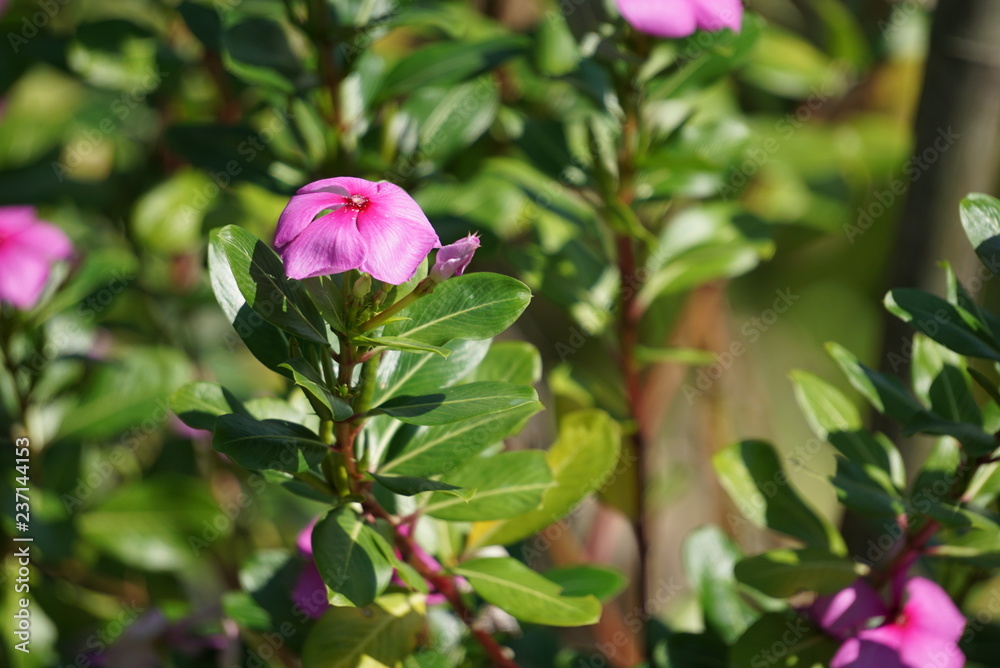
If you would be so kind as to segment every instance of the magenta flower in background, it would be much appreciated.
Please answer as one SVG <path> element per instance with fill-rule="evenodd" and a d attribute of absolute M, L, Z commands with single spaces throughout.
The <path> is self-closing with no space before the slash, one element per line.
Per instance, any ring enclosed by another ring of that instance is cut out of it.
<path fill-rule="evenodd" d="M 297 536 L 297 545 L 300 555 L 306 562 L 292 591 L 292 599 L 310 618 L 315 619 L 321 617 L 329 605 L 326 587 L 318 568 L 313 558 L 312 539 L 312 532 L 319 518 L 314 518 Z"/>
<path fill-rule="evenodd" d="M 22 310 L 32 309 L 38 302 L 55 262 L 69 258 L 73 251 L 72 244 L 64 232 L 54 225 L 39 219 L 34 208 L 29 206 L 0 206 L 0 302 L 6 302 Z"/>
<path fill-rule="evenodd" d="M 738 33 L 742 25 L 743 6 L 740 0 L 616 0 L 618 9 L 623 18 L 638 31 L 665 38 L 677 38 L 689 36 L 698 29 L 713 32 L 728 28 Z"/>
<path fill-rule="evenodd" d="M 440 282 L 454 276 L 461 276 L 470 263 L 475 252 L 480 247 L 480 241 L 478 236 L 471 234 L 466 237 L 442 248 L 438 251 L 433 268 L 430 273 L 435 281 Z"/>
<path fill-rule="evenodd" d="M 401 284 L 409 280 L 431 249 L 440 247 L 438 236 L 418 205 L 406 192 L 393 184 L 348 177 L 340 177 L 314 182 L 302 188 L 291 199 L 279 219 L 274 245 L 283 259 L 287 276 L 297 279 L 340 273 L 352 269 L 359 269 L 386 283 Z"/>
<path fill-rule="evenodd" d="M 900 582 L 901 600 L 889 608 L 866 581 L 859 580 L 850 587 L 831 596 L 821 597 L 811 606 L 810 613 L 827 633 L 843 642 L 830 664 L 831 668 L 963 668 L 966 659 L 956 644 L 962 634 L 966 621 L 949 596 L 935 583 L 920 576 Z M 869 624 L 879 622 L 879 626 L 867 628 Z"/>

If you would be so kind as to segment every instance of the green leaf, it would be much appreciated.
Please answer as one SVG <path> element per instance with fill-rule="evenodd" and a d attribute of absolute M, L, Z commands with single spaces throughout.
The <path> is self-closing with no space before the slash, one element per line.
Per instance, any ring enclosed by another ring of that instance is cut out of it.
<path fill-rule="evenodd" d="M 184 253 L 197 246 L 202 236 L 202 223 L 205 213 L 203 208 L 195 207 L 191 203 L 204 197 L 205 190 L 213 186 L 208 176 L 198 171 L 186 169 L 175 173 L 146 193 L 137 201 L 131 215 L 130 228 L 137 241 L 144 247 L 163 253 Z"/>
<path fill-rule="evenodd" d="M 419 396 L 396 396 L 372 410 L 389 415 L 405 423 L 428 426 L 443 425 L 486 415 L 497 415 L 531 405 L 539 407 L 536 391 L 529 386 L 487 381 L 460 385 L 447 388 L 438 393 Z"/>
<path fill-rule="evenodd" d="M 387 73 L 377 94 L 378 99 L 400 96 L 421 88 L 433 85 L 449 85 L 477 76 L 495 67 L 507 59 L 525 52 L 528 41 L 524 36 L 507 36 L 494 38 L 477 43 L 453 42 L 435 44 L 413 53 L 408 54 L 403 60 Z"/>
<path fill-rule="evenodd" d="M 560 586 L 564 596 L 594 596 L 604 603 L 613 599 L 626 589 L 629 581 L 627 575 L 619 569 L 599 564 L 581 564 L 558 567 L 550 569 L 544 573 L 544 577 Z"/>
<path fill-rule="evenodd" d="M 217 240 L 224 250 L 237 285 L 250 307 L 267 321 L 288 332 L 303 339 L 323 344 L 328 344 L 325 323 L 316 308 L 306 296 L 300 284 L 293 283 L 285 277 L 284 268 L 280 259 L 268 246 L 245 230 L 233 225 L 228 225 L 218 232 Z"/>
<path fill-rule="evenodd" d="M 397 666 L 417 648 L 425 623 L 425 608 L 423 595 L 387 594 L 366 607 L 332 607 L 316 623 L 306 640 L 302 655 L 303 668 L 376 668 L 380 666 Z"/>
<path fill-rule="evenodd" d="M 909 323 L 916 329 L 951 350 L 963 355 L 1000 361 L 1000 350 L 994 342 L 984 335 L 974 330 L 966 320 L 973 317 L 966 311 L 938 297 L 917 289 L 901 288 L 890 291 L 886 296 L 885 303 L 887 309 L 902 320 Z"/>
<path fill-rule="evenodd" d="M 795 369 L 791 374 L 794 386 L 796 398 L 807 420 L 815 433 L 825 439 L 831 432 L 847 432 L 857 430 L 863 426 L 861 418 L 855 406 L 841 392 L 825 381 L 810 373 Z"/>
<path fill-rule="evenodd" d="M 360 344 L 392 350 L 407 352 L 431 353 L 446 357 L 450 354 L 450 350 L 444 347 L 425 344 L 401 337 L 379 337 L 355 336 L 354 341 Z"/>
<path fill-rule="evenodd" d="M 226 69 L 250 84 L 267 86 L 286 93 L 293 93 L 302 74 L 302 65 L 292 49 L 288 35 L 280 23 L 261 17 L 250 17 L 226 28 L 222 36 Z"/>
<path fill-rule="evenodd" d="M 729 644 L 734 642 L 760 615 L 744 598 L 740 592 L 733 573 L 734 565 L 744 556 L 738 546 L 718 528 L 713 526 L 703 526 L 692 531 L 685 540 L 682 551 L 685 572 L 697 596 L 707 625 Z"/>
<path fill-rule="evenodd" d="M 575 70 L 582 57 L 579 46 L 562 12 L 551 12 L 540 24 L 537 38 L 534 45 L 534 55 L 539 71 L 550 76 L 563 76 Z"/>
<path fill-rule="evenodd" d="M 473 497 L 476 492 L 475 488 L 467 489 L 442 482 L 418 477 L 382 475 L 375 473 L 369 474 L 381 485 L 393 493 L 405 496 L 414 496 L 421 493 L 431 492 L 449 494 L 458 498 L 464 502 Z"/>
<path fill-rule="evenodd" d="M 272 629 L 272 620 L 270 614 L 254 600 L 248 592 L 240 591 L 229 591 L 222 596 L 222 611 L 225 616 L 236 622 L 239 626 L 257 631 L 268 631 Z"/>
<path fill-rule="evenodd" d="M 528 536 L 560 519 L 587 495 L 603 487 L 615 470 L 621 445 L 621 433 L 619 424 L 603 411 L 589 409 L 570 413 L 561 420 L 558 439 L 548 452 L 547 459 L 555 484 L 544 493 L 541 508 L 512 519 L 474 524 L 467 541 L 467 551 L 484 545 L 509 544 Z"/>
<path fill-rule="evenodd" d="M 543 407 L 538 402 L 529 402 L 502 413 L 482 415 L 456 423 L 418 428 L 409 438 L 399 452 L 390 456 L 378 472 L 420 476 L 439 475 L 447 472 L 519 430 L 527 419 Z"/>
<path fill-rule="evenodd" d="M 746 517 L 759 525 L 798 538 L 807 544 L 842 554 L 846 553 L 846 547 L 838 531 L 827 521 L 810 509 L 793 488 L 772 445 L 764 442 L 750 440 L 737 443 L 717 453 L 713 459 L 721 484 Z"/>
<path fill-rule="evenodd" d="M 766 613 L 744 633 L 731 648 L 730 664 L 734 667 L 766 665 L 776 668 L 826 668 L 838 649 L 838 643 L 810 624 L 806 617 L 793 611 Z M 780 651 L 770 651 L 779 637 L 781 641 Z"/>
<path fill-rule="evenodd" d="M 474 341 L 459 339 L 444 345 L 451 353 L 446 357 L 416 353 L 389 351 L 383 353 L 377 374 L 374 398 L 375 403 L 400 395 L 421 395 L 458 383 L 475 370 L 490 348 L 490 340 Z M 506 380 L 502 378 L 476 378 L 476 380 Z"/>
<path fill-rule="evenodd" d="M 324 581 L 330 589 L 344 597 L 357 607 L 367 606 L 388 587 L 394 565 L 385 554 L 392 554 L 392 549 L 376 531 L 364 523 L 352 509 L 342 507 L 331 511 L 315 525 L 312 535 L 312 543 L 315 560 Z"/>
<path fill-rule="evenodd" d="M 271 469 L 289 472 L 303 472 L 320 463 L 326 455 L 328 448 L 312 431 L 300 425 L 282 420 L 271 419 L 260 421 L 248 416 L 234 414 L 217 417 L 212 447 L 245 468 L 256 470 Z"/>
<path fill-rule="evenodd" d="M 831 357 L 838 363 L 853 387 L 857 390 L 880 412 L 905 424 L 925 408 L 913 396 L 902 382 L 897 377 L 875 371 L 860 363 L 852 353 L 835 343 L 827 343 L 826 348 Z"/>
<path fill-rule="evenodd" d="M 235 330 L 252 354 L 268 368 L 274 369 L 288 357 L 289 344 L 285 334 L 250 308 L 238 286 L 223 245 L 219 240 L 217 231 L 210 236 L 208 256 L 208 265 L 213 290 L 218 303 Z"/>
<path fill-rule="evenodd" d="M 383 336 L 401 337 L 411 341 L 441 346 L 454 339 L 488 339 L 507 329 L 526 308 L 531 298 L 530 290 L 521 282 L 509 277 L 490 273 L 472 273 L 447 280 L 436 287 L 433 293 L 418 300 L 399 314 L 409 320 L 390 323 L 383 330 Z"/>
<path fill-rule="evenodd" d="M 808 547 L 800 549 L 777 549 L 744 559 L 736 564 L 734 574 L 739 581 L 769 596 L 780 598 L 788 598 L 802 591 L 813 591 L 820 594 L 832 594 L 852 584 L 859 576 L 855 565 L 850 560 L 821 549 Z"/>
<path fill-rule="evenodd" d="M 246 409 L 230 392 L 216 383 L 198 381 L 184 385 L 171 395 L 170 402 L 172 410 L 189 427 L 211 431 L 215 429 L 217 417 L 232 413 L 246 413 Z"/>
<path fill-rule="evenodd" d="M 189 362 L 184 354 L 177 350 L 166 348 L 132 348 L 119 360 L 109 360 L 99 364 L 89 380 L 75 393 L 72 404 L 59 425 L 59 437 L 90 438 L 103 439 L 136 427 L 146 421 L 162 422 L 167 416 L 165 409 L 170 394 L 190 378 Z"/>
<path fill-rule="evenodd" d="M 506 382 L 521 385 L 531 385 L 540 381 L 542 372 L 542 362 L 538 349 L 530 343 L 519 341 L 504 341 L 493 343 L 486 355 L 468 378 L 467 382 L 486 381 Z"/>
<path fill-rule="evenodd" d="M 462 500 L 436 493 L 432 495 L 423 510 L 425 514 L 442 519 L 456 521 L 482 521 L 512 518 L 535 509 L 541 505 L 543 494 L 552 484 L 552 474 L 546 461 L 546 453 L 539 451 L 528 450 L 502 453 L 488 458 L 474 458 L 445 476 L 443 480 L 451 485 L 476 490 L 475 496 L 469 501 Z"/>
<path fill-rule="evenodd" d="M 333 419 L 337 421 L 344 421 L 353 415 L 352 407 L 342 399 L 332 394 L 327 388 L 325 383 L 316 370 L 305 358 L 297 357 L 279 365 L 279 369 L 286 369 L 291 375 L 295 383 L 299 386 L 314 400 L 313 405 L 317 406 L 317 401 L 323 412 L 319 416 L 324 419 Z"/>
<path fill-rule="evenodd" d="M 932 383 L 929 392 L 929 397 L 931 401 L 931 409 L 934 413 L 954 422 L 966 423 L 978 426 L 982 426 L 982 415 L 972 395 L 969 377 L 958 368 L 954 366 L 945 364 Z"/>
<path fill-rule="evenodd" d="M 969 239 L 977 254 L 988 269 L 995 274 L 1000 274 L 1000 201 L 988 194 L 972 193 L 961 202 L 960 213 L 962 224 Z"/>
<path fill-rule="evenodd" d="M 335 280 L 329 276 L 305 278 L 302 282 L 320 314 L 333 330 L 342 333 L 346 333 L 347 329 L 342 316 L 342 295 Z"/>
<path fill-rule="evenodd" d="M 513 558 L 483 558 L 465 561 L 453 569 L 455 573 L 467 579 L 473 588 L 482 598 L 512 615 L 520 621 L 551 626 L 581 626 L 595 623 L 599 620 L 602 609 L 600 602 L 593 596 L 576 597 L 561 595 L 561 588 Z"/>

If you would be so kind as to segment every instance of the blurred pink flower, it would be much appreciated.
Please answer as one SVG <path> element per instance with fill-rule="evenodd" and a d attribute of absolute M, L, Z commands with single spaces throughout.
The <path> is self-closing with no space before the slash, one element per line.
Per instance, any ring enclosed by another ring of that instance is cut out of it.
<path fill-rule="evenodd" d="M 73 248 L 69 239 L 59 228 L 52 224 L 39 219 L 34 208 L 29 206 L 0 206 L 0 302 L 6 302 L 22 310 L 28 310 L 36 305 L 50 275 L 52 266 L 56 261 L 70 258 Z"/>
<path fill-rule="evenodd" d="M 398 186 L 384 182 L 373 182 L 353 177 L 340 177 L 314 182 L 302 188 L 291 199 L 279 219 L 274 245 L 283 258 L 287 276 L 297 279 L 339 273 L 352 269 L 359 269 L 386 283 L 401 284 L 409 280 L 431 249 L 440 247 L 440 242 L 432 226 L 414 200 Z"/>
<path fill-rule="evenodd" d="M 300 555 L 306 561 L 292 592 L 292 600 L 298 606 L 312 619 L 320 618 L 329 606 L 326 586 L 313 557 L 312 540 L 312 532 L 319 518 L 315 518 L 297 535 L 297 545 Z"/>
<path fill-rule="evenodd" d="M 830 664 L 832 668 L 962 668 L 966 661 L 957 644 L 967 622 L 946 592 L 927 578 L 915 577 L 901 582 L 901 599 L 891 607 L 886 606 L 867 582 L 859 580 L 850 587 L 834 595 L 817 599 L 810 611 L 825 631 L 843 642 Z M 865 628 L 870 622 L 877 622 L 879 617 L 882 623 L 872 628 Z"/>
<path fill-rule="evenodd" d="M 700 29 L 713 32 L 728 28 L 738 33 L 742 25 L 743 6 L 740 0 L 616 0 L 619 11 L 623 18 L 637 30 L 659 37 L 674 38 L 685 37 Z"/>
<path fill-rule="evenodd" d="M 454 276 L 461 276 L 470 263 L 475 252 L 480 247 L 480 241 L 478 236 L 471 234 L 466 237 L 442 248 L 438 251 L 431 274 L 435 281 L 440 282 Z"/>

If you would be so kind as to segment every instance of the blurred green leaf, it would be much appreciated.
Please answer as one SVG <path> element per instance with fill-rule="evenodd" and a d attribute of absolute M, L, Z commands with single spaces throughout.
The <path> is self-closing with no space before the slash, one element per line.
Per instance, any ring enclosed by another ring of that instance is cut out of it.
<path fill-rule="evenodd" d="M 734 565 L 744 556 L 738 546 L 717 527 L 703 526 L 692 531 L 684 541 L 683 554 L 684 570 L 696 593 L 706 624 L 728 644 L 734 642 L 760 615 L 741 595 L 733 573 Z"/>
<path fill-rule="evenodd" d="M 131 216 L 131 231 L 140 244 L 161 253 L 184 253 L 196 248 L 201 238 L 202 226 L 205 210 L 191 204 L 201 199 L 212 185 L 210 179 L 201 172 L 193 170 L 183 170 L 175 173 L 146 193 L 137 202 Z"/>
<path fill-rule="evenodd" d="M 805 616 L 792 611 L 765 614 L 744 633 L 732 647 L 730 658 L 731 666 L 752 666 L 765 664 L 781 668 L 826 668 L 838 649 L 837 643 L 809 623 Z M 779 651 L 774 651 L 775 641 L 780 638 L 782 643 Z"/>
<path fill-rule="evenodd" d="M 808 547 L 800 549 L 777 549 L 743 559 L 735 565 L 734 574 L 739 581 L 769 596 L 780 598 L 788 598 L 802 591 L 812 591 L 822 594 L 832 594 L 852 584 L 859 576 L 855 565 L 849 560 L 820 549 Z"/>

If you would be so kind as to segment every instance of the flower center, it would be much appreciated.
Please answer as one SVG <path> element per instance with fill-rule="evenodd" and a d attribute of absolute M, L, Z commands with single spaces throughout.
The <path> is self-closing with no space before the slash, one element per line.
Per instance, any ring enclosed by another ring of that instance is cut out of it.
<path fill-rule="evenodd" d="M 346 206 L 359 212 L 365 210 L 370 202 L 369 199 L 361 195 L 354 194 L 347 197 L 347 201 Z"/>

